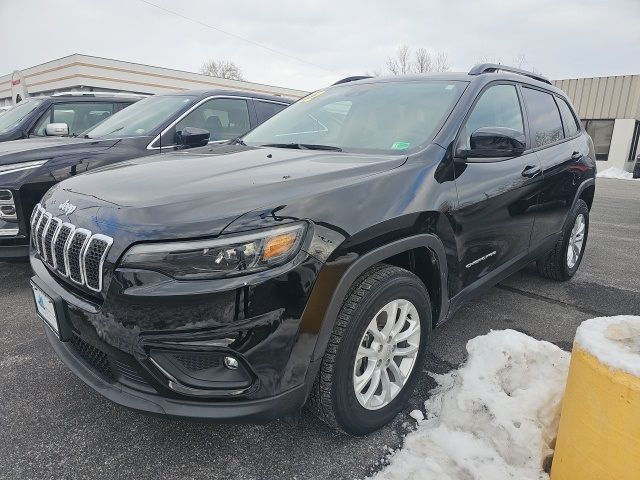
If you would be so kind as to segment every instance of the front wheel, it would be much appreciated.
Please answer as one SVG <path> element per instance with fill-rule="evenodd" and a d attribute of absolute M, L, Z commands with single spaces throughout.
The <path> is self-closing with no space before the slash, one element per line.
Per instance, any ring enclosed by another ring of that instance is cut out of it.
<path fill-rule="evenodd" d="M 352 435 L 364 435 L 382 427 L 394 418 L 405 405 L 412 392 L 425 360 L 426 345 L 430 335 L 432 320 L 429 296 L 424 284 L 413 273 L 397 267 L 386 265 L 378 265 L 363 273 L 353 285 L 342 307 L 335 325 L 313 389 L 310 405 L 318 417 L 331 426 Z"/>
<path fill-rule="evenodd" d="M 536 262 L 538 272 L 541 276 L 555 280 L 564 281 L 573 277 L 577 271 L 583 257 L 587 240 L 589 225 L 589 210 L 587 205 L 582 199 L 578 199 L 574 208 L 553 250 L 544 257 Z"/>

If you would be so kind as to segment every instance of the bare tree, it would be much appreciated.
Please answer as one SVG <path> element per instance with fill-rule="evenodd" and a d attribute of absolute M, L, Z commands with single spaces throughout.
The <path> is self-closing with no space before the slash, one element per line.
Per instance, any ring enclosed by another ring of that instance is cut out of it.
<path fill-rule="evenodd" d="M 433 64 L 433 70 L 431 71 L 438 72 L 445 72 L 450 70 L 450 66 L 448 60 L 448 56 L 445 52 L 441 52 L 436 54 Z"/>
<path fill-rule="evenodd" d="M 200 73 L 216 77 L 235 80 L 244 80 L 241 69 L 233 61 L 225 60 L 217 60 L 211 59 L 203 63 L 200 69 Z"/>
<path fill-rule="evenodd" d="M 386 64 L 388 71 L 394 75 L 413 73 L 441 72 L 449 70 L 448 56 L 444 53 L 433 53 L 424 48 L 418 48 L 415 52 L 412 60 L 411 50 L 407 45 L 403 45 L 398 48 L 396 55 L 388 58 Z"/>
<path fill-rule="evenodd" d="M 387 68 L 393 75 L 406 74 L 411 72 L 410 51 L 409 47 L 406 45 L 401 45 L 398 49 L 395 57 L 389 57 L 387 61 Z"/>
<path fill-rule="evenodd" d="M 424 48 L 418 48 L 415 52 L 415 63 L 414 67 L 415 73 L 425 73 L 433 71 L 433 62 L 432 57 L 430 52 Z"/>

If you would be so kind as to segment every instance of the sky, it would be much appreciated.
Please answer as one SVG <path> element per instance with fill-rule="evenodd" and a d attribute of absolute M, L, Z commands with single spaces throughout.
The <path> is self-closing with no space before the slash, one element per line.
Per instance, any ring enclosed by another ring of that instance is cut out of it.
<path fill-rule="evenodd" d="M 246 80 L 304 90 L 315 90 L 346 76 L 373 72 L 386 73 L 386 61 L 402 45 L 446 53 L 452 71 L 466 71 L 483 58 L 511 65 L 517 58 L 526 58 L 523 68 L 532 69 L 553 79 L 631 74 L 640 74 L 640 0 L 341 0 L 270 0 L 209 1 L 205 0 L 0 0 L 0 75 L 75 53 L 79 53 L 189 71 L 198 71 L 204 61 L 210 59 L 230 60 L 239 65 Z"/>

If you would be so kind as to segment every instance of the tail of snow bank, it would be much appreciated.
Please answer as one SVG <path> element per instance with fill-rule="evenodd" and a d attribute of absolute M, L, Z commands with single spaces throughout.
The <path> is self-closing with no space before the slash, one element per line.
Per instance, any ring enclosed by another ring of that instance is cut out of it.
<path fill-rule="evenodd" d="M 433 375 L 439 384 L 425 403 L 426 420 L 420 422 L 416 431 L 407 436 L 403 448 L 392 456 L 389 465 L 376 475 L 375 479 L 438 479 L 542 479 L 547 477 L 542 468 L 545 457 L 552 452 L 552 445 L 559 420 L 560 406 L 565 385 L 570 355 L 550 343 L 536 340 L 517 331 L 503 330 L 474 338 L 467 343 L 468 360 L 461 368 L 444 375 Z"/>

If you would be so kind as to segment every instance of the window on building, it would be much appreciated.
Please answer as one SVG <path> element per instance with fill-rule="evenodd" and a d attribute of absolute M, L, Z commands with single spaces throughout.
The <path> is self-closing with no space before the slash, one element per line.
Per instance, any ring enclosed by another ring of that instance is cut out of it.
<path fill-rule="evenodd" d="M 640 156 L 640 151 L 638 151 L 638 147 L 640 138 L 640 121 L 636 121 L 635 123 L 633 136 L 632 137 L 632 142 L 629 154 L 628 161 L 631 162 L 635 162 L 639 154 Z"/>
<path fill-rule="evenodd" d="M 467 120 L 460 137 L 460 142 L 457 148 L 470 149 L 470 137 L 473 132 L 482 127 L 504 127 L 524 133 L 523 120 L 520 104 L 515 85 L 504 85 L 498 85 L 488 88 L 477 102 Z"/>
<path fill-rule="evenodd" d="M 606 161 L 608 158 L 614 126 L 614 120 L 584 120 L 583 123 L 585 129 L 592 139 L 594 144 L 596 160 L 601 161 Z"/>
<path fill-rule="evenodd" d="M 566 102 L 562 99 L 556 97 L 557 104 L 561 113 L 565 130 L 565 137 L 572 137 L 577 134 L 579 130 L 579 126 L 570 108 Z"/>
<path fill-rule="evenodd" d="M 262 123 L 274 115 L 282 110 L 288 106 L 286 105 L 270 102 L 263 102 L 265 101 L 254 100 L 256 111 L 258 123 Z"/>
<path fill-rule="evenodd" d="M 552 95 L 539 90 L 528 88 L 522 89 L 527 110 L 531 132 L 531 137 L 534 148 L 554 143 L 564 138 L 563 127 L 559 111 Z"/>

